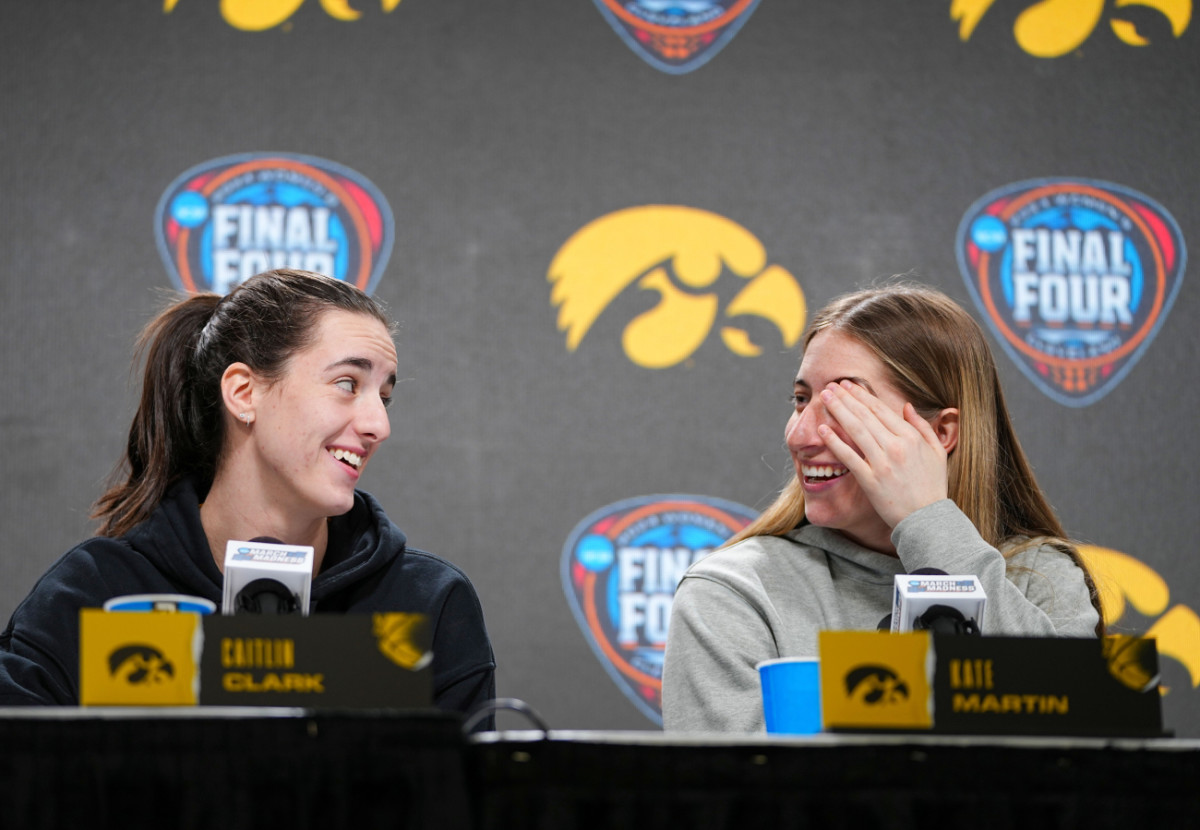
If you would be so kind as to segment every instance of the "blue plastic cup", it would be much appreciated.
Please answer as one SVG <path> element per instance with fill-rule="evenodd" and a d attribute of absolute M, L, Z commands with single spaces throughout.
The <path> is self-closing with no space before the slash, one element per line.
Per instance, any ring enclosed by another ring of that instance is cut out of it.
<path fill-rule="evenodd" d="M 770 734 L 814 734 L 822 731 L 822 721 L 819 674 L 819 662 L 817 658 L 779 658 L 761 662 L 757 666 L 761 682 L 766 731 Z"/>

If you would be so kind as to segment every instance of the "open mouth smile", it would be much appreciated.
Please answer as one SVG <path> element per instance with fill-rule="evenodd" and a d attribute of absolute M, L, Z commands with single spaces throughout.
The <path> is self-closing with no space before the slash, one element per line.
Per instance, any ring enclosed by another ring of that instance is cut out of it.
<path fill-rule="evenodd" d="M 846 468 L 841 466 L 819 465 L 801 465 L 801 469 L 804 479 L 811 483 L 815 483 L 831 481 L 845 475 L 850 471 Z"/>
<path fill-rule="evenodd" d="M 355 470 L 360 471 L 363 464 L 363 460 L 362 456 L 346 450 L 334 448 L 327 450 L 334 458 Z"/>

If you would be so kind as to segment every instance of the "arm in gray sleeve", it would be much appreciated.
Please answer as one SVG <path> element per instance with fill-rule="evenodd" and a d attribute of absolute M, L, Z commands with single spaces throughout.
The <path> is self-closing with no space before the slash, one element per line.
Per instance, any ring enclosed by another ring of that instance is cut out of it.
<path fill-rule="evenodd" d="M 779 656 L 771 630 L 764 619 L 746 599 L 728 586 L 703 576 L 688 575 L 679 584 L 673 603 L 664 661 L 662 705 L 665 731 L 761 732 L 764 728 L 761 692 L 756 666 L 759 661 Z"/>
<path fill-rule="evenodd" d="M 1093 637 L 1098 619 L 1083 572 L 1067 554 L 1050 546 L 1036 547 L 1007 559 L 981 537 L 972 523 L 950 499 L 944 499 L 911 514 L 893 528 L 892 539 L 907 573 L 922 568 L 937 568 L 950 574 L 973 574 L 978 577 L 987 595 L 982 631 L 985 635 L 1030 636 Z"/>

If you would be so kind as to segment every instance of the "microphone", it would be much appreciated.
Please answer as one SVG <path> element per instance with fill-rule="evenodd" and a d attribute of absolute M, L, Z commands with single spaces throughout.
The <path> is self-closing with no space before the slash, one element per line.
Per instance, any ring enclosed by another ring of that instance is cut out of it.
<path fill-rule="evenodd" d="M 939 604 L 930 606 L 923 614 L 913 620 L 913 630 L 928 630 L 934 633 L 979 635 L 980 630 L 974 618 L 967 619 L 960 610 L 952 606 Z"/>
<path fill-rule="evenodd" d="M 224 571 L 222 613 L 226 615 L 243 614 L 276 615 L 298 614 L 305 615 L 309 614 L 314 549 L 309 546 L 287 545 L 272 537 L 256 537 L 247 541 L 231 540 L 227 542 Z"/>
<path fill-rule="evenodd" d="M 895 588 L 893 610 L 890 621 L 892 633 L 927 630 L 932 632 L 974 635 L 982 634 L 980 624 L 986 602 L 986 594 L 976 575 L 952 575 L 935 568 L 921 568 L 910 574 L 896 574 L 894 581 Z"/>

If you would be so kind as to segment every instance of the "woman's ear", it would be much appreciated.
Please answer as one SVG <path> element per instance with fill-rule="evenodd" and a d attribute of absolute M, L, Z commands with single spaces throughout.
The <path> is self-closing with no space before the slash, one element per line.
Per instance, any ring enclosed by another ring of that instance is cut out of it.
<path fill-rule="evenodd" d="M 948 408 L 940 411 L 930 423 L 947 454 L 951 453 L 957 445 L 959 437 L 959 410 L 955 408 Z"/>
<path fill-rule="evenodd" d="M 254 407 L 255 391 L 259 384 L 258 378 L 246 364 L 238 362 L 228 366 L 222 375 L 220 385 L 224 407 L 231 416 L 245 424 L 251 423 L 255 418 Z"/>

